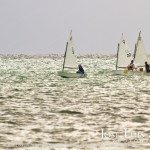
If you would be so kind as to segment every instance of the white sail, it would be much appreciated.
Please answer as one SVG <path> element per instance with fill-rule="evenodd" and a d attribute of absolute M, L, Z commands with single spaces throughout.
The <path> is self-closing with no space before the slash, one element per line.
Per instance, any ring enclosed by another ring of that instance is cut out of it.
<path fill-rule="evenodd" d="M 141 36 L 141 31 L 140 31 L 137 42 L 135 45 L 134 61 L 135 66 L 138 67 L 144 67 L 145 65 L 146 60 L 147 62 L 147 57 L 144 46 L 144 43 Z"/>
<path fill-rule="evenodd" d="M 123 33 L 119 44 L 118 45 L 118 49 L 117 58 L 116 71 L 117 69 L 118 68 L 127 68 L 128 64 L 130 63 L 133 58 L 131 54 L 128 46 L 123 36 Z"/>
<path fill-rule="evenodd" d="M 70 33 L 70 36 L 66 46 L 66 50 L 65 55 L 63 68 L 71 68 L 69 69 L 77 68 L 76 58 L 74 54 L 73 43 L 72 34 L 72 30 Z"/>

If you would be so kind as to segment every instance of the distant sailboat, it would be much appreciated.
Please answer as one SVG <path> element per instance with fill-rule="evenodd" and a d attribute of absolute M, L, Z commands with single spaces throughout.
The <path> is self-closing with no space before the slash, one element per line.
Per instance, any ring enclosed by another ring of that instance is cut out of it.
<path fill-rule="evenodd" d="M 76 58 L 74 54 L 73 43 L 72 32 L 71 30 L 69 39 L 66 45 L 66 49 L 65 53 L 64 58 L 63 68 L 61 72 L 60 70 L 58 73 L 59 76 L 67 78 L 80 78 L 88 76 L 85 74 L 76 73 L 72 73 L 69 71 L 77 69 L 76 70 L 77 72 L 78 66 L 77 68 L 77 63 Z M 64 69 L 68 69 L 68 71 L 66 70 Z"/>
<path fill-rule="evenodd" d="M 116 74 L 127 74 L 128 72 L 127 67 L 129 63 L 130 63 L 133 58 L 131 54 L 128 46 L 123 36 L 123 35 L 122 33 L 121 39 L 118 45 L 117 58 L 116 66 L 116 70 L 113 71 L 115 75 Z"/>
<path fill-rule="evenodd" d="M 137 42 L 135 45 L 134 59 L 134 63 L 137 68 L 144 67 L 145 69 L 145 62 L 147 61 L 147 57 L 145 49 L 143 40 L 141 36 L 141 32 L 140 30 Z"/>
<path fill-rule="evenodd" d="M 124 42 L 123 38 L 123 36 L 121 41 L 122 41 L 119 45 L 117 57 L 117 61 L 116 70 L 115 69 L 114 74 L 127 75 L 150 75 L 150 73 L 146 73 L 145 70 L 145 61 L 146 63 L 148 59 L 147 58 L 146 51 L 145 53 L 144 43 L 141 36 L 141 30 L 139 33 L 138 39 L 135 45 L 135 47 L 134 58 L 133 59 L 131 54 L 132 53 L 129 53 L 127 46 Z M 127 70 L 127 68 L 128 64 L 130 63 L 132 59 L 134 60 L 134 65 L 135 63 L 136 70 L 132 71 Z M 124 70 L 118 70 L 118 68 L 124 68 Z M 124 67 L 125 65 L 126 67 Z M 121 45 L 123 46 L 120 46 Z"/>

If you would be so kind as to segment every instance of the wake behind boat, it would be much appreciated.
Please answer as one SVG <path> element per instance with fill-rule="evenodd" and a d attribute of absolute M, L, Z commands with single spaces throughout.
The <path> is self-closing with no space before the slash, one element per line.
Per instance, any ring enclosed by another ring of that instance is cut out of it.
<path fill-rule="evenodd" d="M 75 69 L 76 70 L 78 69 L 77 64 L 76 58 L 74 54 L 73 43 L 72 34 L 72 30 L 70 33 L 70 36 L 66 46 L 66 49 L 64 59 L 63 67 L 62 71 L 58 71 L 58 75 L 65 78 L 82 78 L 87 77 L 87 74 L 83 73 L 75 73 Z"/>

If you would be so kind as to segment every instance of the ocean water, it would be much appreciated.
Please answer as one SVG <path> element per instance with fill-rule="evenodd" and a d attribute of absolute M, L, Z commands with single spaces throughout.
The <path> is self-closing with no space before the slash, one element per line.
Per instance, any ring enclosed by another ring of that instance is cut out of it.
<path fill-rule="evenodd" d="M 55 150 L 106 150 L 104 149 L 121 150 L 139 149 L 141 150 L 150 149 L 150 94 L 150 77 L 144 76 L 116 76 L 112 74 L 112 70 L 115 69 L 116 60 L 115 56 L 95 56 L 90 55 L 82 56 L 78 56 L 78 63 L 81 63 L 84 67 L 88 75 L 87 78 L 74 79 L 68 78 L 62 78 L 56 74 L 62 69 L 63 57 L 58 55 L 37 56 L 13 55 L 1 55 L 0 58 L 0 150 Z"/>

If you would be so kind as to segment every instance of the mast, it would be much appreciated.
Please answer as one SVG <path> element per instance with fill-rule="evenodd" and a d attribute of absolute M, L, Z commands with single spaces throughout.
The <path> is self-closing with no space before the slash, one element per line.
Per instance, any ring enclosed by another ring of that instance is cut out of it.
<path fill-rule="evenodd" d="M 138 41 L 141 40 L 141 32 L 140 30 L 137 42 L 135 45 L 135 46 L 134 59 L 135 59 L 137 48 Z"/>
<path fill-rule="evenodd" d="M 118 67 L 118 59 L 119 47 L 119 42 L 118 45 L 117 56 L 116 67 L 116 71 Z"/>
<path fill-rule="evenodd" d="M 68 44 L 68 43 L 67 41 L 66 48 L 66 49 L 64 57 L 63 67 L 62 72 L 64 71 L 64 67 L 65 63 L 66 55 Z"/>
<path fill-rule="evenodd" d="M 135 49 L 134 56 L 134 61 L 135 59 L 135 58 L 137 50 L 137 46 L 138 42 L 141 38 L 141 32 L 140 30 L 137 42 L 135 45 Z"/>
<path fill-rule="evenodd" d="M 118 68 L 118 59 L 119 53 L 120 43 L 118 43 L 118 45 L 117 56 L 116 67 L 116 71 Z M 119 42 L 122 42 L 123 38 L 123 32 L 122 34 L 121 41 Z"/>
<path fill-rule="evenodd" d="M 133 59 L 135 62 L 135 58 L 137 49 L 137 45 L 135 43 L 135 48 L 134 55 L 134 59 Z"/>
<path fill-rule="evenodd" d="M 139 33 L 139 39 L 141 36 L 141 30 Z"/>

